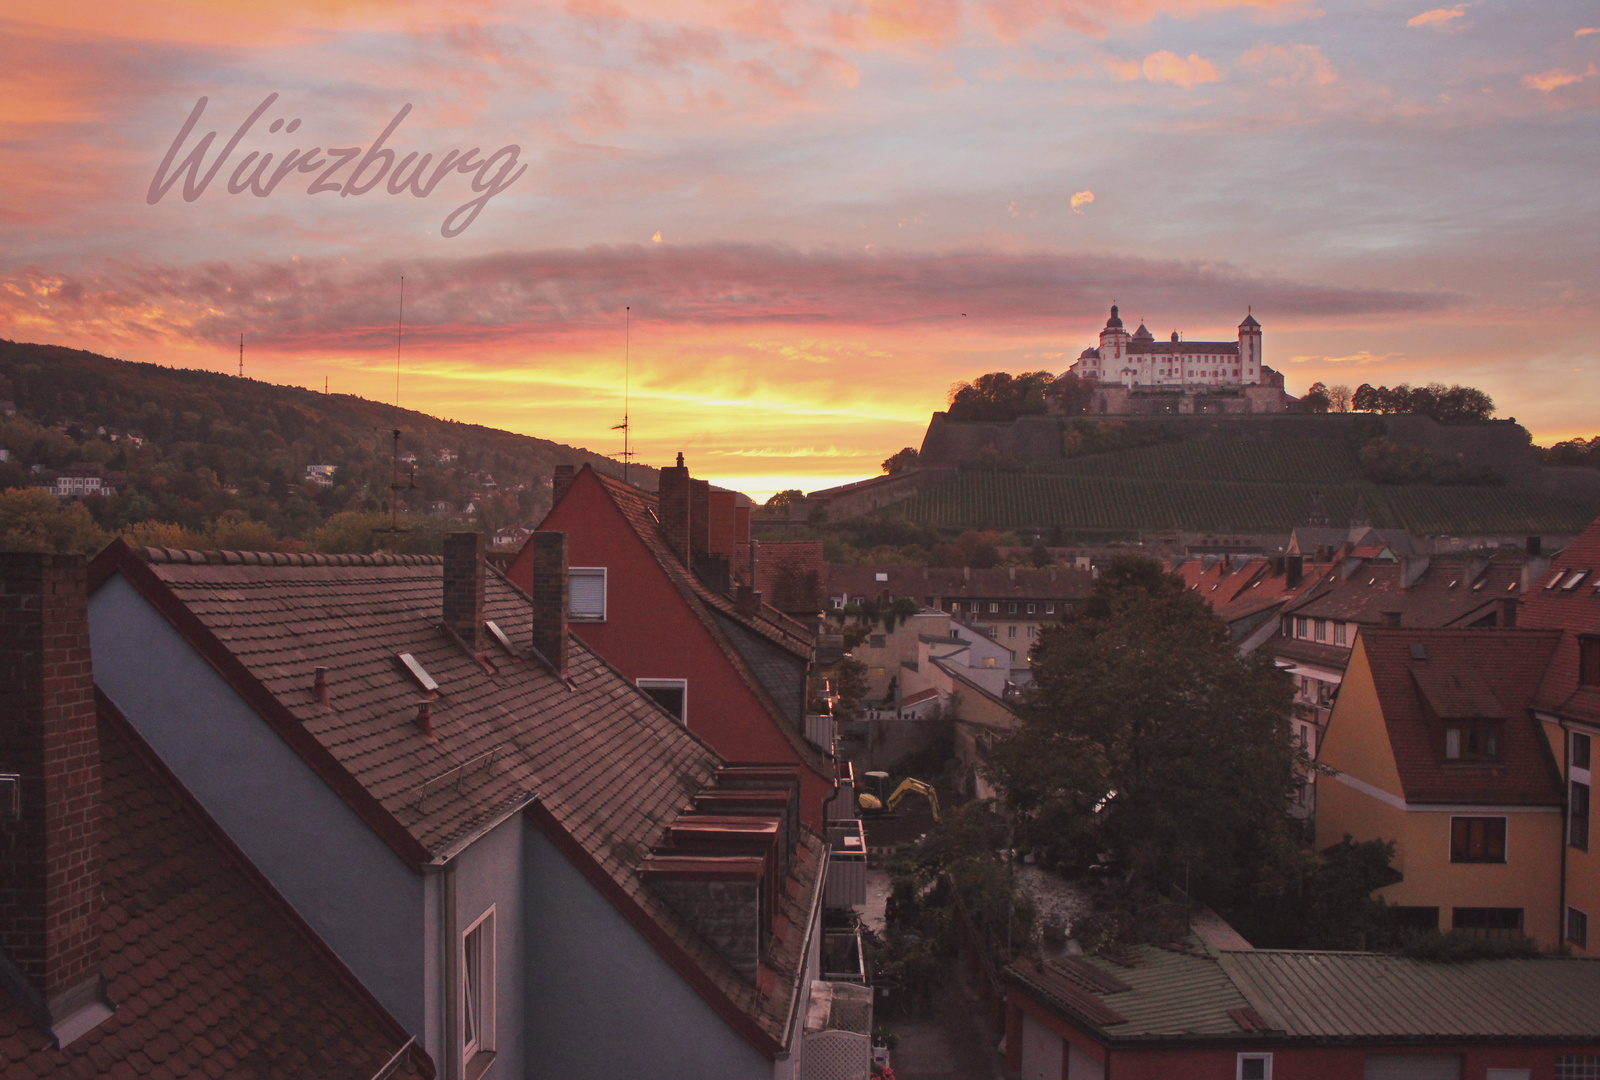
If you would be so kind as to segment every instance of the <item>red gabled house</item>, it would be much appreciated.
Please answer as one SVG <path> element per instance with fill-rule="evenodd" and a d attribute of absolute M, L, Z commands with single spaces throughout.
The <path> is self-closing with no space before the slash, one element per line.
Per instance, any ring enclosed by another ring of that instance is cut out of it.
<path fill-rule="evenodd" d="M 824 800 L 833 792 L 834 766 L 829 753 L 806 739 L 807 674 L 814 655 L 814 630 L 762 602 L 761 594 L 748 584 L 729 591 L 735 529 L 705 481 L 692 481 L 680 455 L 678 465 L 660 470 L 660 494 L 652 495 L 590 469 L 557 468 L 553 506 L 539 530 L 566 532 L 569 544 L 571 632 L 730 762 L 792 764 L 801 768 L 804 823 L 821 832 Z M 536 554 L 532 545 L 523 548 L 507 568 L 507 579 L 525 589 L 532 587 Z"/>

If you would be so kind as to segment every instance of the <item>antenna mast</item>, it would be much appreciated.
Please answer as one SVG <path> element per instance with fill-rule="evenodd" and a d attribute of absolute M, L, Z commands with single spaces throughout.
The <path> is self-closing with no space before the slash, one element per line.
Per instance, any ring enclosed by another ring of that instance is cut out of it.
<path fill-rule="evenodd" d="M 613 426 L 612 430 L 622 430 L 624 434 L 624 449 L 621 455 L 624 460 L 624 481 L 629 483 L 629 469 L 632 455 L 630 437 L 631 427 L 629 416 L 629 392 L 631 369 L 631 306 L 625 306 L 625 373 L 624 396 L 624 418 L 621 424 Z"/>
<path fill-rule="evenodd" d="M 401 348 L 403 335 L 404 278 L 402 274 L 400 281 L 399 309 L 397 327 L 396 376 L 396 408 L 400 407 Z"/>
<path fill-rule="evenodd" d="M 244 372 L 244 333 L 240 332 L 239 357 L 239 377 L 243 378 Z"/>

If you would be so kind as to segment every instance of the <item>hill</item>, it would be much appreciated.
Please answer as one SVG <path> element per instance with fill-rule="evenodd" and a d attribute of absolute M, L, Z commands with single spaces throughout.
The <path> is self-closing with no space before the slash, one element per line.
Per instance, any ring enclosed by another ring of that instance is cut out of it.
<path fill-rule="evenodd" d="M 1431 485 L 1378 485 L 1360 482 L 1321 484 L 1258 480 L 1212 479 L 1199 467 L 1178 467 L 1164 477 L 959 471 L 949 481 L 883 509 L 882 516 L 944 529 L 1059 530 L 1065 538 L 1106 539 L 1177 529 L 1245 533 L 1286 533 L 1307 522 L 1319 502 L 1330 522 L 1349 522 L 1361 507 L 1374 526 L 1406 528 L 1416 535 L 1576 534 L 1600 514 L 1600 502 L 1512 486 L 1446 487 Z M 1130 451 L 1133 472 L 1159 462 L 1161 455 Z"/>
<path fill-rule="evenodd" d="M 392 429 L 400 429 L 399 451 L 415 459 L 402 466 L 400 504 L 417 525 L 411 546 L 434 544 L 448 521 L 465 519 L 487 529 L 540 519 L 550 504 L 550 476 L 556 464 L 588 464 L 620 477 L 622 464 L 590 451 L 483 426 L 454 422 L 349 395 L 322 393 L 223 374 L 129 362 L 62 347 L 0 341 L 0 402 L 14 403 L 0 413 L 0 447 L 11 460 L 0 462 L 0 489 L 34 486 L 53 472 L 79 463 L 108 471 L 116 494 L 90 496 L 81 502 L 98 527 L 110 533 L 160 521 L 192 535 L 210 535 L 220 521 L 255 523 L 254 536 L 269 536 L 283 545 L 310 544 L 370 545 L 370 535 L 335 539 L 327 531 L 333 523 L 360 528 L 360 519 L 377 522 L 388 513 L 393 459 Z M 656 471 L 636 464 L 629 472 L 635 484 L 654 490 Z M 308 476 L 307 467 L 332 466 L 323 483 Z"/>

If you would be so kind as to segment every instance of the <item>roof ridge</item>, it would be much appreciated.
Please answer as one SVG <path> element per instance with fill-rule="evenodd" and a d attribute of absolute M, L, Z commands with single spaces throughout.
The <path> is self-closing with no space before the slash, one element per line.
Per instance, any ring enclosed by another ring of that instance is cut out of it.
<path fill-rule="evenodd" d="M 443 557 L 434 555 L 377 553 L 369 554 L 328 554 L 324 553 L 247 551 L 228 549 L 183 549 L 146 546 L 130 546 L 130 551 L 147 563 L 206 565 L 298 566 L 385 566 L 442 565 Z"/>

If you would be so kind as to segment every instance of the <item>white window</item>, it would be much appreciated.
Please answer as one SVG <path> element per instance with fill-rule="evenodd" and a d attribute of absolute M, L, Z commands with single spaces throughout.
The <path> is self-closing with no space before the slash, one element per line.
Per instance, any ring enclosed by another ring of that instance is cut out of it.
<path fill-rule="evenodd" d="M 479 1053 L 493 1053 L 495 1045 L 495 958 L 494 909 L 492 905 L 463 935 L 460 961 L 462 977 L 462 1015 L 463 1062 L 468 1064 Z"/>
<path fill-rule="evenodd" d="M 1303 617 L 1297 617 L 1295 620 L 1295 631 L 1294 636 L 1300 639 L 1309 639 L 1311 635 L 1310 628 L 1311 620 Z"/>
<path fill-rule="evenodd" d="M 683 724 L 687 724 L 687 680 L 679 678 L 641 678 L 636 681 L 640 690 Z"/>
<path fill-rule="evenodd" d="M 1047 602 L 1045 608 L 1046 614 L 1055 614 L 1055 604 L 1052 602 Z"/>
<path fill-rule="evenodd" d="M 998 602 L 990 602 L 988 605 L 988 609 L 989 613 L 999 613 L 999 606 Z"/>
<path fill-rule="evenodd" d="M 1246 1052 L 1237 1054 L 1236 1080 L 1272 1080 L 1272 1053 L 1250 1053 Z"/>
<path fill-rule="evenodd" d="M 1334 624 L 1334 644 L 1338 646 L 1348 646 L 1348 624 L 1340 622 Z"/>
<path fill-rule="evenodd" d="M 1035 614 L 1037 610 L 1037 605 L 1034 603 L 1028 603 L 1026 609 L 1027 614 Z"/>
<path fill-rule="evenodd" d="M 605 567 L 594 568 L 582 567 L 569 569 L 569 618 L 578 621 L 602 621 L 606 620 L 607 596 L 607 571 Z"/>
<path fill-rule="evenodd" d="M 1014 624 L 1008 626 L 1008 638 L 1014 639 L 1017 635 L 1017 626 Z"/>
<path fill-rule="evenodd" d="M 1327 620 L 1319 619 L 1315 621 L 1315 640 L 1319 642 L 1327 641 Z"/>

